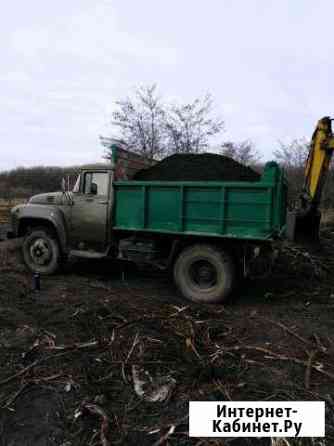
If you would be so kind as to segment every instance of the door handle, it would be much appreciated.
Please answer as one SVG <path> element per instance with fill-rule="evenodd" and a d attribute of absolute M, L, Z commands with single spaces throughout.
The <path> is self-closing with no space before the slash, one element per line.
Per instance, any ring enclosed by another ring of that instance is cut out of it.
<path fill-rule="evenodd" d="M 97 202 L 100 204 L 104 204 L 104 205 L 108 204 L 108 201 L 101 201 Z"/>
<path fill-rule="evenodd" d="M 92 202 L 95 200 L 92 198 L 86 198 L 86 202 Z"/>

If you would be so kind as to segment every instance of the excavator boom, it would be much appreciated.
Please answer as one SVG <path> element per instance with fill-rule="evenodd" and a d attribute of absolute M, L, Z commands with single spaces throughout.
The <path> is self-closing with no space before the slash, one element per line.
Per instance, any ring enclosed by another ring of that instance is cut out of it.
<path fill-rule="evenodd" d="M 302 197 L 306 202 L 313 207 L 317 207 L 320 203 L 322 191 L 325 183 L 334 147 L 334 139 L 332 131 L 332 120 L 328 117 L 323 117 L 318 123 L 312 137 L 310 149 L 305 168 L 305 180 L 303 190 Z"/>
<path fill-rule="evenodd" d="M 321 214 L 319 209 L 322 193 L 326 180 L 334 148 L 334 136 L 332 132 L 332 119 L 327 116 L 319 120 L 311 140 L 310 149 L 306 163 L 304 177 L 304 184 L 300 195 L 298 204 L 296 209 L 288 213 L 287 222 L 287 232 L 288 238 L 295 240 L 312 241 L 318 240 Z"/>

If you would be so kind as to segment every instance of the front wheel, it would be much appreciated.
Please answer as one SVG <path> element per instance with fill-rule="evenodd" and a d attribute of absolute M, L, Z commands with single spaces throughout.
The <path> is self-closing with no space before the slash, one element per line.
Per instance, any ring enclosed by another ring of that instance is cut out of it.
<path fill-rule="evenodd" d="M 55 273 L 59 267 L 60 263 L 60 251 L 58 241 L 52 232 L 45 228 L 38 228 L 32 230 L 24 239 L 22 248 L 24 261 L 27 266 L 32 272 L 36 272 L 47 275 Z"/>
<path fill-rule="evenodd" d="M 231 293 L 233 287 L 235 272 L 234 264 L 232 259 L 229 254 L 213 246 L 204 244 L 198 244 L 185 248 L 178 257 L 174 265 L 174 279 L 177 286 L 184 297 L 190 300 L 201 303 L 220 303 L 225 301 Z"/>

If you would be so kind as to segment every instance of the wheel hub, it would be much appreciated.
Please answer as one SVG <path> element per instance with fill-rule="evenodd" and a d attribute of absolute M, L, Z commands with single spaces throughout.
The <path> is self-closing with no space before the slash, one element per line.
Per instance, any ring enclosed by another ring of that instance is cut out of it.
<path fill-rule="evenodd" d="M 197 261 L 192 264 L 190 271 L 190 275 L 192 280 L 195 284 L 201 288 L 210 288 L 217 284 L 217 272 L 215 267 L 209 262 L 205 260 L 200 260 L 202 261 Z"/>
<path fill-rule="evenodd" d="M 30 250 L 30 254 L 32 259 L 35 263 L 39 265 L 43 265 L 47 264 L 50 260 L 51 256 L 51 250 L 46 240 L 45 240 L 41 238 L 34 240 L 34 241 L 31 245 Z"/>

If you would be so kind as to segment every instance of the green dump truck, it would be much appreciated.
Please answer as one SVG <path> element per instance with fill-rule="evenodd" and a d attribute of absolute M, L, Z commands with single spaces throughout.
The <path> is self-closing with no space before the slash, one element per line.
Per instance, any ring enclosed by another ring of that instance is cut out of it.
<path fill-rule="evenodd" d="M 16 237 L 24 237 L 23 254 L 26 265 L 34 272 L 53 274 L 69 256 L 92 258 L 112 257 L 150 265 L 160 269 L 172 272 L 176 284 L 184 297 L 197 302 L 222 302 L 228 297 L 238 279 L 251 273 L 261 274 L 270 268 L 273 242 L 281 237 L 285 229 L 287 201 L 287 185 L 283 172 L 275 162 L 268 162 L 259 181 L 248 182 L 198 181 L 193 182 L 183 181 L 132 181 L 134 173 L 147 165 L 147 161 L 125 150 L 119 148 L 114 150 L 113 163 L 89 166 L 82 168 L 72 192 L 63 187 L 61 192 L 41 194 L 32 197 L 27 204 L 17 206 L 11 211 L 13 232 Z"/>

